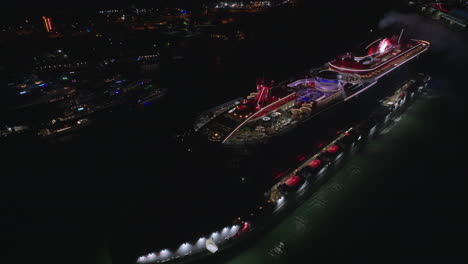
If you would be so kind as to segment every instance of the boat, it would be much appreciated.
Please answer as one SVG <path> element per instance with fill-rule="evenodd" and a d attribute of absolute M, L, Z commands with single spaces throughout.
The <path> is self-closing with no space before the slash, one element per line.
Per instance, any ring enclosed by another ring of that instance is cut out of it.
<path fill-rule="evenodd" d="M 372 41 L 357 52 L 347 52 L 321 67 L 310 70 L 307 76 L 277 83 L 263 81 L 257 81 L 257 91 L 252 93 L 243 99 L 241 103 L 218 115 L 199 129 L 197 133 L 210 141 L 228 145 L 258 143 L 279 135 L 316 116 L 336 105 L 347 101 L 363 93 L 377 84 L 382 85 L 385 81 L 384 77 L 415 59 L 430 48 L 430 43 L 423 40 L 410 39 L 403 37 L 404 29 L 400 33 Z"/>
<path fill-rule="evenodd" d="M 91 124 L 91 120 L 84 118 L 71 123 L 63 125 L 59 127 L 52 127 L 44 128 L 40 129 L 37 133 L 37 135 L 44 139 L 49 139 L 62 137 L 62 136 L 71 134 L 72 133 L 84 128 L 90 125 Z"/>
<path fill-rule="evenodd" d="M 167 91 L 167 89 L 165 88 L 159 88 L 161 89 L 157 89 L 147 95 L 143 96 L 142 98 L 138 99 L 137 104 L 146 106 L 150 104 L 150 103 L 166 95 Z"/>

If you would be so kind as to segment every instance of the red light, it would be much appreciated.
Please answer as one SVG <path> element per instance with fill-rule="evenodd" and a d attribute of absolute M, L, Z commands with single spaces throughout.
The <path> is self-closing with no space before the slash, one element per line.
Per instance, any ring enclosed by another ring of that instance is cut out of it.
<path fill-rule="evenodd" d="M 335 145 L 331 146 L 329 149 L 328 147 L 328 152 L 332 154 L 336 153 L 339 149 L 339 147 Z"/>
<path fill-rule="evenodd" d="M 285 175 L 285 172 L 278 172 L 280 173 L 276 173 L 276 175 L 274 177 L 275 180 L 280 178 Z"/>
<path fill-rule="evenodd" d="M 442 11 L 447 13 L 450 12 L 442 7 L 442 4 L 439 3 L 438 5 L 437 3 L 437 7 Z"/>
<path fill-rule="evenodd" d="M 316 168 L 320 166 L 322 162 L 320 161 L 322 160 L 316 159 L 315 159 L 309 163 L 309 166 L 313 168 Z"/>
<path fill-rule="evenodd" d="M 53 30 L 51 20 L 50 18 L 47 18 L 47 22 L 49 30 L 50 33 L 52 30 Z"/>
<path fill-rule="evenodd" d="M 301 180 L 301 178 L 297 176 L 292 176 L 291 178 L 287 180 L 285 184 L 289 187 L 292 187 L 298 184 Z"/>
<path fill-rule="evenodd" d="M 250 227 L 250 224 L 247 222 L 245 222 L 243 226 L 242 231 L 243 232 L 249 231 Z"/>

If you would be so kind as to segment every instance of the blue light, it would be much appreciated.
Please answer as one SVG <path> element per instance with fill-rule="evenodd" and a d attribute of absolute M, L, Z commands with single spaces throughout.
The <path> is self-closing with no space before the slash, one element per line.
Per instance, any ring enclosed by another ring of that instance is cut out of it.
<path fill-rule="evenodd" d="M 38 86 L 43 87 L 47 86 L 47 84 L 43 83 Z"/>
<path fill-rule="evenodd" d="M 188 12 L 185 10 L 181 10 L 182 15 L 183 14 L 186 14 Z"/>
<path fill-rule="evenodd" d="M 91 32 L 89 28 L 87 28 L 87 31 L 88 33 Z"/>
<path fill-rule="evenodd" d="M 116 91 L 113 93 L 117 94 L 120 94 L 120 91 Z"/>
<path fill-rule="evenodd" d="M 119 84 L 123 82 L 120 80 L 115 82 L 117 84 Z"/>
<path fill-rule="evenodd" d="M 22 95 L 27 93 L 27 91 L 22 91 L 18 94 Z"/>
<path fill-rule="evenodd" d="M 137 57 L 137 61 L 141 61 L 143 59 L 140 57 L 141 56 Z"/>
<path fill-rule="evenodd" d="M 85 109 L 82 107 L 77 108 L 78 111 L 83 111 Z"/>
<path fill-rule="evenodd" d="M 147 106 L 150 104 L 147 102 L 145 102 L 144 105 Z"/>
<path fill-rule="evenodd" d="M 145 82 L 140 82 L 140 85 L 143 85 L 144 83 Z"/>
<path fill-rule="evenodd" d="M 328 83 L 337 83 L 340 81 L 336 80 L 332 80 L 321 78 L 317 78 L 318 81 Z"/>

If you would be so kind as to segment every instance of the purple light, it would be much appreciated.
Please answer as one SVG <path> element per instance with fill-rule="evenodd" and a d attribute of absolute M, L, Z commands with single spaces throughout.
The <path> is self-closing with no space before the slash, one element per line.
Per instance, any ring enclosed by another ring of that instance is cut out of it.
<path fill-rule="evenodd" d="M 321 82 L 330 83 L 337 83 L 340 81 L 336 80 L 329 80 L 322 78 L 318 78 L 317 76 L 317 80 Z"/>

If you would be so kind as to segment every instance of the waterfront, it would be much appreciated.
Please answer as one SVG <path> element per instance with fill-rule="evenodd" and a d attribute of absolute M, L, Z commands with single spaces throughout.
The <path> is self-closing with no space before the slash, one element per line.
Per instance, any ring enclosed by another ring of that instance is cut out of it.
<path fill-rule="evenodd" d="M 446 50 L 439 51 L 437 56 L 432 56 L 426 68 L 433 77 L 433 93 L 421 98 L 388 133 L 370 144 L 366 152 L 358 154 L 318 193 L 264 238 L 258 238 L 258 244 L 248 245 L 235 252 L 246 251 L 228 263 L 288 263 L 292 262 L 309 263 L 311 258 L 328 262 L 346 261 L 377 262 L 407 262 L 433 259 L 439 256 L 439 260 L 458 259 L 462 254 L 455 242 L 463 222 L 456 216 L 462 209 L 464 184 L 462 165 L 466 145 L 461 127 L 465 120 L 464 64 L 443 61 Z M 210 190 L 210 186 L 189 186 L 195 182 L 217 182 L 219 175 L 224 175 L 223 184 L 230 181 L 224 171 L 228 162 L 217 164 L 211 175 L 204 179 L 198 177 L 209 168 L 206 163 L 197 163 L 203 158 L 172 150 L 175 146 L 166 139 L 173 134 L 172 125 L 180 125 L 179 120 L 191 118 L 176 112 L 178 118 L 172 119 L 162 114 L 172 109 L 170 103 L 153 106 L 153 111 L 139 115 L 114 116 L 66 145 L 30 145 L 26 143 L 9 146 L 3 150 L 11 155 L 4 160 L 8 183 L 2 185 L 2 203 L 16 205 L 5 209 L 4 228 L 15 222 L 13 229 L 4 230 L 11 249 L 7 255 L 17 260 L 28 260 L 23 255 L 54 261 L 84 263 L 110 263 L 111 242 L 122 223 L 133 217 L 138 218 L 150 211 L 158 218 L 169 216 L 161 205 L 180 194 L 207 193 L 205 198 L 222 193 L 224 189 Z M 250 91 L 254 73 L 273 70 L 280 72 L 289 67 L 291 58 L 284 59 L 284 64 L 275 68 L 271 59 L 264 61 L 250 59 L 254 64 L 242 70 L 247 76 L 236 78 L 235 82 L 224 85 L 223 81 L 236 77 L 233 70 L 239 62 L 214 67 L 206 58 L 207 68 L 201 67 L 194 72 L 188 70 L 174 73 L 175 87 L 183 87 L 171 97 L 182 109 L 189 109 L 199 102 L 202 109 L 206 104 L 232 98 Z M 325 55 L 313 50 L 313 56 L 305 56 L 294 67 L 300 70 L 312 60 L 323 62 L 328 55 L 335 55 L 337 45 L 341 49 L 356 41 L 356 37 L 343 43 L 335 42 Z M 254 176 L 272 176 L 269 172 L 257 168 L 248 172 Z M 452 247 L 452 254 L 440 247 L 445 244 Z M 160 224 L 149 220 L 142 228 Z M 180 223 L 193 224 L 192 219 L 186 217 Z M 226 93 L 215 93 L 221 84 Z M 271 168 L 271 163 L 260 164 L 264 168 Z M 188 207 L 192 205 L 183 200 L 178 202 Z M 324 48 L 328 43 L 322 42 L 317 47 Z M 280 45 L 274 45 L 269 51 L 275 51 Z M 194 212 L 194 216 L 203 216 L 202 212 Z M 296 69 L 287 69 L 287 73 L 294 73 Z M 302 53 L 301 49 L 296 49 L 295 55 Z M 207 86 L 201 85 L 201 80 L 206 80 Z M 202 167 L 191 170 L 197 164 Z M 441 70 L 450 69 L 449 74 Z"/>

